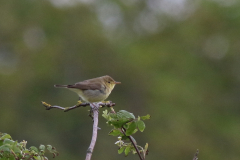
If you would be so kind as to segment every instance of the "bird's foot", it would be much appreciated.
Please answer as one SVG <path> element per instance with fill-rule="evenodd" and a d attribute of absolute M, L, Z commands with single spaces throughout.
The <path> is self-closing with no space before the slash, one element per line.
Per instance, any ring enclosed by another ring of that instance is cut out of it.
<path fill-rule="evenodd" d="M 103 101 L 101 102 L 106 104 L 108 103 L 111 103 L 111 101 Z"/>
<path fill-rule="evenodd" d="M 83 103 L 80 99 L 78 102 L 77 100 L 77 105 L 79 105 Z"/>

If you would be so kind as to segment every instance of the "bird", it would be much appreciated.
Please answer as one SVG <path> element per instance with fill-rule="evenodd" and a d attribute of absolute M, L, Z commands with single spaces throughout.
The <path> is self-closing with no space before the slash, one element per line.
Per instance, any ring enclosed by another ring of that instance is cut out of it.
<path fill-rule="evenodd" d="M 54 87 L 59 88 L 66 88 L 77 93 L 80 99 L 81 100 L 88 103 L 101 102 L 108 98 L 111 92 L 114 88 L 116 84 L 121 84 L 121 82 L 118 82 L 116 81 L 111 77 L 107 75 L 104 76 L 78 82 L 72 85 L 54 85 Z"/>

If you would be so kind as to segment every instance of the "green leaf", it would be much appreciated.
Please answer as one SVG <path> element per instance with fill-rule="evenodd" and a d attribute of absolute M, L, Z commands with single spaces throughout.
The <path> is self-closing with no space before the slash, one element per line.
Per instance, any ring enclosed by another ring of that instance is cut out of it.
<path fill-rule="evenodd" d="M 15 157 L 13 155 L 9 157 L 8 160 L 15 160 Z"/>
<path fill-rule="evenodd" d="M 125 155 L 126 157 L 129 153 L 131 149 L 131 146 L 127 146 L 125 150 Z"/>
<path fill-rule="evenodd" d="M 38 153 L 38 149 L 34 146 L 31 146 L 30 149 L 32 151 L 34 151 Z"/>
<path fill-rule="evenodd" d="M 39 149 L 44 151 L 46 147 L 44 146 L 46 145 L 41 145 L 40 144 Z"/>
<path fill-rule="evenodd" d="M 143 120 L 150 119 L 151 116 L 148 114 L 145 116 L 144 116 L 139 117 Z"/>
<path fill-rule="evenodd" d="M 2 138 L 1 136 L 0 139 L 1 140 L 3 140 L 7 138 L 7 139 L 11 139 L 11 136 L 8 134 L 3 134 Z"/>
<path fill-rule="evenodd" d="M 29 154 L 30 153 L 28 149 L 26 149 L 22 151 L 24 152 L 22 153 L 28 153 Z"/>
<path fill-rule="evenodd" d="M 108 110 L 106 108 L 105 112 L 104 110 L 102 115 L 105 119 L 109 120 Z"/>
<path fill-rule="evenodd" d="M 120 135 L 121 133 L 122 132 L 118 129 L 114 129 L 110 131 L 109 134 L 109 135 L 116 136 Z"/>
<path fill-rule="evenodd" d="M 113 113 L 109 113 L 109 115 L 111 118 L 110 122 L 108 123 L 111 124 L 115 127 L 117 128 L 121 128 L 122 126 L 128 122 L 133 121 L 131 120 L 135 119 L 135 116 L 131 113 L 124 110 L 122 110 L 116 113 L 117 114 Z"/>
<path fill-rule="evenodd" d="M 3 144 L 3 140 L 0 140 L 0 146 L 4 145 Z"/>
<path fill-rule="evenodd" d="M 9 152 L 10 152 L 10 145 L 4 145 L 0 146 L 0 151 Z"/>
<path fill-rule="evenodd" d="M 134 117 L 133 113 L 127 112 L 129 111 L 121 110 L 118 112 L 117 113 L 117 114 L 119 117 L 131 119 L 135 119 L 135 115 Z"/>
<path fill-rule="evenodd" d="M 119 149 L 118 150 L 118 154 L 120 154 L 124 151 L 125 147 L 124 146 Z"/>
<path fill-rule="evenodd" d="M 128 136 L 123 135 L 122 138 L 122 140 L 129 140 Z"/>
<path fill-rule="evenodd" d="M 132 135 L 137 127 L 137 125 L 135 121 L 132 122 L 131 121 L 126 131 L 126 136 L 128 136 Z"/>
<path fill-rule="evenodd" d="M 13 145 L 15 141 L 11 140 L 6 138 L 5 140 L 4 138 L 3 144 L 6 144 Z"/>
<path fill-rule="evenodd" d="M 145 123 L 144 122 L 140 120 L 141 121 L 137 121 L 138 130 L 139 129 L 142 133 L 144 131 L 145 127 Z"/>
<path fill-rule="evenodd" d="M 145 152 L 145 154 L 148 149 L 148 144 L 147 142 L 144 149 Z"/>
<path fill-rule="evenodd" d="M 115 127 L 117 128 L 121 128 L 124 124 L 130 121 L 129 119 L 110 119 L 112 120 L 108 123 L 111 124 Z"/>
<path fill-rule="evenodd" d="M 139 129 L 135 129 L 132 134 L 135 134 L 138 130 Z"/>
<path fill-rule="evenodd" d="M 17 141 L 13 144 L 12 149 L 15 153 L 21 153 L 21 151 L 19 147 L 18 148 L 18 144 Z"/>
<path fill-rule="evenodd" d="M 109 116 L 114 119 L 118 119 L 118 118 L 117 114 L 113 113 L 109 113 Z"/>
<path fill-rule="evenodd" d="M 53 148 L 51 145 L 47 145 L 47 150 L 49 150 L 51 152 Z"/>
<path fill-rule="evenodd" d="M 33 156 L 35 160 L 42 160 L 41 156 Z"/>
<path fill-rule="evenodd" d="M 50 146 L 52 145 L 47 145 L 47 150 L 49 150 L 49 152 L 53 154 L 53 157 L 60 155 L 59 154 L 56 149 L 57 148 Z"/>

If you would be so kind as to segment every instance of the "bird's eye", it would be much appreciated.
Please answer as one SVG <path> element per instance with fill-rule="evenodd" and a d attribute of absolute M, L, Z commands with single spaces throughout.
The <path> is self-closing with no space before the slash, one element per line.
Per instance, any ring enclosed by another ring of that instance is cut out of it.
<path fill-rule="evenodd" d="M 107 82 L 110 83 L 110 82 L 111 81 Z"/>

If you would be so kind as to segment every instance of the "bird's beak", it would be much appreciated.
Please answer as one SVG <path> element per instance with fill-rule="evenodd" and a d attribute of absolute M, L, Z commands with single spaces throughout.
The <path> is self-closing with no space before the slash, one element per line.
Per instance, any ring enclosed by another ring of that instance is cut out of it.
<path fill-rule="evenodd" d="M 121 82 L 116 82 L 116 81 L 113 83 L 117 84 L 121 84 Z"/>

